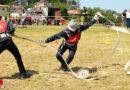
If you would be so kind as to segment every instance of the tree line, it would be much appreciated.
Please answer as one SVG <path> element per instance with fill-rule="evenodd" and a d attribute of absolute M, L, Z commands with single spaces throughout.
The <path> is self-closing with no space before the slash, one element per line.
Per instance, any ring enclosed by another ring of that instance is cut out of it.
<path fill-rule="evenodd" d="M 61 2 L 62 3 L 69 3 L 76 4 L 76 0 L 45 0 L 46 2 L 53 3 Z M 7 5 L 13 2 L 14 1 L 16 0 L 0 0 L 0 4 L 7 4 Z M 31 4 L 37 2 L 41 0 L 25 0 L 27 1 Z"/>
<path fill-rule="evenodd" d="M 99 8 L 93 8 L 93 9 L 89 7 L 87 8 L 88 14 L 88 20 L 89 22 L 92 18 L 92 15 L 93 17 L 95 13 L 100 11 L 101 13 L 109 19 L 115 22 L 117 26 L 118 25 L 119 25 L 121 21 L 121 14 L 119 14 L 115 11 L 110 10 L 106 10 L 106 11 Z M 68 8 L 68 4 L 76 4 L 76 0 L 45 0 L 46 2 L 53 3 L 55 4 L 56 8 L 60 8 L 61 10 L 61 16 L 75 16 L 73 15 L 69 15 L 67 12 Z M 14 1 L 16 0 L 0 0 L 0 4 L 4 4 L 9 5 Z M 28 7 L 33 7 L 35 2 L 41 1 L 39 0 L 27 0 L 30 4 L 31 6 Z M 99 23 L 108 23 L 106 24 L 110 23 L 106 20 L 102 18 L 100 18 L 99 21 Z M 81 13 L 79 15 L 75 15 L 78 16 L 80 17 L 81 16 L 82 9 L 77 10 Z M 72 8 L 75 9 L 77 8 Z"/>

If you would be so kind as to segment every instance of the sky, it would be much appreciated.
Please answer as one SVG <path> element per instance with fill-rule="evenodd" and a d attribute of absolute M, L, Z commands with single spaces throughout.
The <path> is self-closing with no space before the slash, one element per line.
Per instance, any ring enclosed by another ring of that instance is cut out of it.
<path fill-rule="evenodd" d="M 128 9 L 126 10 L 130 9 L 130 0 L 79 0 L 80 2 L 80 7 L 82 10 L 83 6 L 92 8 L 97 7 L 101 8 L 102 9 L 108 9 L 118 11 L 116 12 L 121 13 L 125 10 L 123 9 Z"/>

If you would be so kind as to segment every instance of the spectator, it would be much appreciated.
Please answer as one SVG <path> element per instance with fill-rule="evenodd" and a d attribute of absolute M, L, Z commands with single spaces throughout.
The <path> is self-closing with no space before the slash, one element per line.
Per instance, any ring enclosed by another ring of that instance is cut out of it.
<path fill-rule="evenodd" d="M 47 25 L 51 23 L 51 17 L 48 16 L 47 19 Z"/>
<path fill-rule="evenodd" d="M 22 18 L 21 23 L 21 28 L 26 28 L 25 22 L 25 18 Z"/>
<path fill-rule="evenodd" d="M 130 28 L 130 8 L 127 13 L 126 11 L 127 24 L 127 28 Z"/>
<path fill-rule="evenodd" d="M 87 13 L 86 7 L 83 7 L 81 19 L 82 24 L 85 24 L 87 21 L 87 17 L 88 11 Z"/>
<path fill-rule="evenodd" d="M 22 18 L 24 18 L 24 23 L 26 26 L 26 19 L 27 13 L 26 15 L 25 11 L 23 11 Z"/>
<path fill-rule="evenodd" d="M 46 16 L 41 16 L 41 21 L 42 25 L 45 25 L 46 23 Z"/>
<path fill-rule="evenodd" d="M 21 19 L 20 15 L 18 18 L 18 25 L 20 25 Z"/>
<path fill-rule="evenodd" d="M 18 17 L 16 15 L 15 24 L 15 28 L 18 28 Z"/>
<path fill-rule="evenodd" d="M 66 23 L 66 19 L 62 18 L 60 20 L 60 25 L 65 25 Z"/>
<path fill-rule="evenodd" d="M 122 27 L 125 27 L 126 23 L 126 14 L 127 10 L 125 9 L 122 14 Z"/>
<path fill-rule="evenodd" d="M 31 16 L 32 15 L 30 15 L 26 17 L 27 23 L 28 25 L 32 25 Z"/>

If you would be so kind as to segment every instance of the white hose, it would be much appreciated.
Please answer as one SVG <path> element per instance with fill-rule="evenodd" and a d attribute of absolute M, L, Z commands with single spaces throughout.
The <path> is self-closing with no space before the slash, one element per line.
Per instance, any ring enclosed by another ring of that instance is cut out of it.
<path fill-rule="evenodd" d="M 130 67 L 130 60 L 129 60 L 124 67 L 124 71 L 125 69 L 126 74 L 130 75 L 130 71 L 127 70 L 128 67 Z"/>
<path fill-rule="evenodd" d="M 75 73 L 74 72 L 69 66 L 65 60 L 64 61 L 65 63 L 71 72 L 74 77 L 80 79 L 87 81 L 94 80 L 95 78 L 88 79 L 84 78 L 83 78 L 79 76 Z M 58 52 L 59 51 L 54 48 L 48 45 L 47 46 L 54 50 L 63 58 L 62 55 Z"/>
<path fill-rule="evenodd" d="M 117 30 L 116 29 L 117 33 L 117 40 L 115 45 L 111 51 L 104 57 L 106 57 L 110 56 L 116 49 L 119 43 L 119 31 Z M 108 21 L 114 26 L 115 26 L 115 23 L 114 23 L 108 19 L 99 12 L 96 13 L 96 14 L 103 18 L 104 18 Z"/>

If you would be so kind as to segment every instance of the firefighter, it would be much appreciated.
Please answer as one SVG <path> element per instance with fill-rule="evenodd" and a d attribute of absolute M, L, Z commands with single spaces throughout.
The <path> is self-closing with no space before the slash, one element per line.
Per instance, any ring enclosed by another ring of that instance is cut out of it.
<path fill-rule="evenodd" d="M 15 30 L 15 27 L 14 29 L 12 21 L 8 20 L 10 21 L 2 20 L 2 16 L 0 16 L 0 55 L 4 50 L 8 49 L 7 50 L 12 53 L 15 58 L 16 59 L 20 74 L 19 75 L 19 79 L 23 79 L 28 78 L 31 76 L 27 74 L 22 61 L 21 56 L 18 49 L 11 38 L 11 35 L 13 35 Z"/>
<path fill-rule="evenodd" d="M 43 43 L 48 43 L 53 41 L 57 39 L 64 38 L 64 40 L 63 40 L 61 45 L 60 46 L 56 55 L 56 58 L 60 61 L 61 65 L 61 66 L 58 70 L 68 71 L 68 67 L 67 67 L 66 63 L 69 64 L 71 63 L 74 58 L 75 52 L 76 54 L 77 46 L 77 45 L 80 39 L 82 31 L 84 31 L 90 27 L 92 25 L 98 20 L 98 16 L 96 15 L 95 15 L 93 20 L 83 25 L 79 25 L 75 20 L 71 20 L 69 23 L 67 28 L 60 32 L 50 37 L 45 40 L 40 41 Z M 65 64 L 64 60 L 61 55 L 65 54 L 64 53 L 67 49 L 69 50 L 69 54 L 67 59 L 66 62 Z"/>

